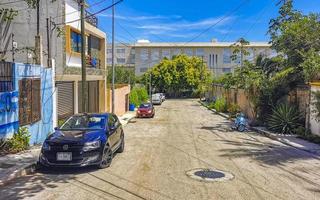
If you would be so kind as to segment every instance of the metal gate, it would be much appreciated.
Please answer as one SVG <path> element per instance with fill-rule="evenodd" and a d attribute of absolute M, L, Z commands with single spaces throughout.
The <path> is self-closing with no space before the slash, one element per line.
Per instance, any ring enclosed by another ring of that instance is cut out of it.
<path fill-rule="evenodd" d="M 57 91 L 57 95 L 58 115 L 58 119 L 64 119 L 74 114 L 74 83 L 72 82 L 58 82 L 56 83 Z"/>

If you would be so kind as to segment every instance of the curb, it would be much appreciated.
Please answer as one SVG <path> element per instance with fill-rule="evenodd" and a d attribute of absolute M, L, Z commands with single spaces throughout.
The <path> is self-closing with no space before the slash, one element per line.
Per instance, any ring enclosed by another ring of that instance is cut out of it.
<path fill-rule="evenodd" d="M 316 151 L 314 151 L 298 147 L 290 143 L 279 138 L 275 135 L 274 134 L 269 132 L 269 131 L 264 130 L 254 127 L 250 127 L 250 131 L 251 130 L 255 131 L 271 139 L 279 142 L 286 145 L 300 150 L 303 151 L 313 154 L 318 155 L 320 154 Z M 203 103 L 199 101 L 200 104 L 205 107 L 209 110 L 227 119 L 229 119 L 231 118 L 227 115 L 223 113 L 218 112 L 214 109 L 207 108 L 209 107 Z"/>
<path fill-rule="evenodd" d="M 2 180 L 0 180 L 0 186 L 4 186 L 14 179 L 34 173 L 37 167 L 37 163 L 35 161 L 34 163 L 26 164 L 23 168 L 17 169 L 14 170 L 13 173 L 9 174 L 9 175 L 2 178 Z"/>
<path fill-rule="evenodd" d="M 230 119 L 230 116 L 226 114 L 219 112 L 214 109 L 211 109 L 206 105 L 202 102 L 200 101 L 198 101 L 201 105 L 205 107 L 209 110 L 227 119 Z"/>

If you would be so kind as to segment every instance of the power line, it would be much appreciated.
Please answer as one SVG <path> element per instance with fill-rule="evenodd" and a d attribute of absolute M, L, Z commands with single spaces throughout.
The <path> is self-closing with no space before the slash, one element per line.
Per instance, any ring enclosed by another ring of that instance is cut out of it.
<path fill-rule="evenodd" d="M 82 19 L 86 19 L 101 13 L 107 10 L 120 3 L 125 0 L 120 0 L 111 5 L 96 12 L 92 14 L 86 16 Z M 65 25 L 67 24 L 76 22 L 82 20 L 80 19 L 82 18 L 70 21 L 63 23 L 59 23 L 54 25 Z"/>
<path fill-rule="evenodd" d="M 55 19 L 57 18 L 66 16 L 72 14 L 79 12 L 79 10 L 74 11 L 69 13 L 67 13 L 60 15 L 59 15 L 55 17 L 52 18 Z M 95 3 L 89 6 L 88 8 L 91 8 L 104 2 L 108 0 L 102 0 L 100 1 Z"/>
<path fill-rule="evenodd" d="M 187 42 L 185 44 L 189 43 L 193 41 L 201 36 L 205 33 L 207 32 L 214 27 L 231 15 L 241 8 L 244 4 L 248 2 L 248 0 L 244 0 L 241 4 L 239 4 L 236 8 L 229 12 L 229 14 L 225 15 L 219 20 L 215 23 L 210 26 L 203 31 L 201 32 L 197 35 L 191 39 Z"/>

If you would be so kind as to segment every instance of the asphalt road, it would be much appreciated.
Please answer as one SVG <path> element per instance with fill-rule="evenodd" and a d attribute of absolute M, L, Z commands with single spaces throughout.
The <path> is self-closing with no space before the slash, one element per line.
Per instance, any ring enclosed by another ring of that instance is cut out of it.
<path fill-rule="evenodd" d="M 156 107 L 156 115 L 154 119 L 134 119 L 125 127 L 126 139 L 126 148 L 124 153 L 116 155 L 110 168 L 98 171 L 94 168 L 74 169 L 63 171 L 44 171 L 28 176 L 23 177 L 0 189 L 0 199 L 82 199 L 93 199 L 172 200 L 251 199 L 320 199 L 320 159 L 313 155 L 279 143 L 254 133 L 241 133 L 230 130 L 230 122 L 200 106 L 196 100 L 169 100 Z M 198 168 L 208 168 L 221 170 L 231 173 L 234 179 L 217 182 L 205 182 L 192 179 L 186 175 L 186 172 Z"/>

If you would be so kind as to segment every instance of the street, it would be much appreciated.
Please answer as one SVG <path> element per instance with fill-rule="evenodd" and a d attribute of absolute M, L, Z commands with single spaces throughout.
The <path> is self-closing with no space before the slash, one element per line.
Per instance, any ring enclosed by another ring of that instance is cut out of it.
<path fill-rule="evenodd" d="M 156 116 L 152 119 L 134 119 L 124 128 L 126 145 L 124 153 L 115 155 L 111 167 L 101 170 L 92 167 L 80 169 L 69 169 L 64 171 L 50 170 L 40 171 L 34 174 L 19 178 L 13 182 L 1 188 L 0 199 L 87 199 L 172 200 L 244 199 L 320 199 L 320 159 L 314 155 L 285 145 L 254 133 L 241 133 L 231 130 L 229 121 L 201 106 L 196 100 L 186 99 L 184 100 L 167 100 L 160 106 L 156 106 Z M 230 180 L 215 182 L 206 182 L 193 179 L 186 175 L 187 171 L 199 168 L 206 168 L 215 169 L 227 172 L 235 176 Z"/>

